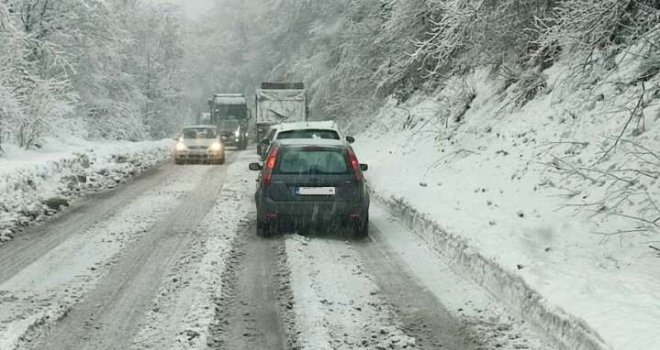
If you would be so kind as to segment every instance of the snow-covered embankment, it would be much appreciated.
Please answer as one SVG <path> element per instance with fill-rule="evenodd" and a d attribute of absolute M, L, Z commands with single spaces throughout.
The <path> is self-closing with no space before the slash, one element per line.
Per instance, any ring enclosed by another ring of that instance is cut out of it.
<path fill-rule="evenodd" d="M 4 144 L 5 153 L 0 159 L 0 243 L 8 241 L 25 226 L 36 221 L 41 221 L 55 214 L 62 208 L 69 205 L 72 200 L 81 196 L 85 193 L 112 188 L 143 171 L 160 163 L 169 156 L 171 141 L 167 140 L 148 142 L 120 142 L 106 143 L 81 141 L 65 144 L 56 140 L 49 140 L 41 149 L 33 151 L 24 151 Z"/>
<path fill-rule="evenodd" d="M 433 96 L 417 95 L 401 106 L 392 101 L 380 110 L 369 130 L 358 136 L 356 146 L 360 160 L 370 165 L 368 178 L 372 192 L 434 249 L 445 256 L 461 274 L 465 274 L 569 349 L 645 349 L 657 347 L 660 337 L 655 329 L 660 322 L 660 277 L 658 273 L 658 227 L 648 223 L 658 216 L 658 179 L 660 140 L 660 76 L 642 82 L 635 75 L 636 62 L 628 54 L 617 56 L 618 69 L 591 72 L 591 76 L 575 77 L 567 65 L 558 64 L 543 72 L 544 83 L 534 87 L 534 95 L 520 82 L 509 85 L 492 79 L 485 70 L 449 82 Z M 621 138 L 615 148 L 609 148 L 621 133 Z"/>

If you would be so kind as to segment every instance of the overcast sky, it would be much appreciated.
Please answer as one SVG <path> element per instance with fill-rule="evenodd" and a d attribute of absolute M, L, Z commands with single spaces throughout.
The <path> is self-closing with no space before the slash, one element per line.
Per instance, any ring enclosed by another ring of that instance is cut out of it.
<path fill-rule="evenodd" d="M 184 7 L 187 13 L 191 18 L 195 18 L 206 12 L 216 0 L 169 0 L 169 1 L 180 4 Z"/>

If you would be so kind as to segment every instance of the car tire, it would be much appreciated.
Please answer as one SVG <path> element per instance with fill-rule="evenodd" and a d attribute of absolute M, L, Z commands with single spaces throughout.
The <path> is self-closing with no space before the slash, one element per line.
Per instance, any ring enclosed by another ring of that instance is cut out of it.
<path fill-rule="evenodd" d="M 245 150 L 247 147 L 247 139 L 243 139 L 239 141 L 238 148 L 240 150 Z"/>
<path fill-rule="evenodd" d="M 367 238 L 369 233 L 369 218 L 367 213 L 366 219 L 356 224 L 353 228 L 353 238 L 356 240 L 362 240 Z"/>
<path fill-rule="evenodd" d="M 257 220 L 256 231 L 257 236 L 261 237 L 265 237 L 266 235 L 265 228 L 266 224 L 263 222 L 259 220 Z"/>
<path fill-rule="evenodd" d="M 257 221 L 257 236 L 262 237 L 270 237 L 276 234 L 277 232 L 277 227 L 275 224 L 261 221 Z"/>

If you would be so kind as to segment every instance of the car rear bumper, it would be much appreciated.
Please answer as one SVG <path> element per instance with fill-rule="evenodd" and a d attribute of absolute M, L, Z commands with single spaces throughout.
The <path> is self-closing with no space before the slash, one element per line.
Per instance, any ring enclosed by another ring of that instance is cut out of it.
<path fill-rule="evenodd" d="M 274 201 L 270 199 L 265 199 L 258 205 L 257 212 L 258 218 L 261 222 L 284 221 L 296 223 L 311 223 L 315 224 L 334 223 L 345 223 L 359 221 L 363 221 L 368 216 L 369 202 L 367 201 L 348 202 L 344 201 L 304 201 L 286 202 Z"/>

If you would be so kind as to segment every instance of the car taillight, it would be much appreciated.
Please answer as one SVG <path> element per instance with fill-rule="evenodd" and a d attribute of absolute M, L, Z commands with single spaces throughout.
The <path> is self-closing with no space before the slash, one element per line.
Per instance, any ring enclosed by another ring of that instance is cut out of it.
<path fill-rule="evenodd" d="M 362 172 L 360 168 L 360 164 L 355 153 L 354 152 L 350 147 L 347 152 L 348 154 L 348 160 L 358 182 L 362 182 L 364 179 Z"/>
<path fill-rule="evenodd" d="M 272 182 L 272 174 L 273 170 L 276 166 L 277 156 L 279 152 L 279 148 L 277 147 L 272 150 L 267 159 L 265 165 L 263 177 L 263 184 L 266 188 L 268 185 L 269 187 Z"/>

